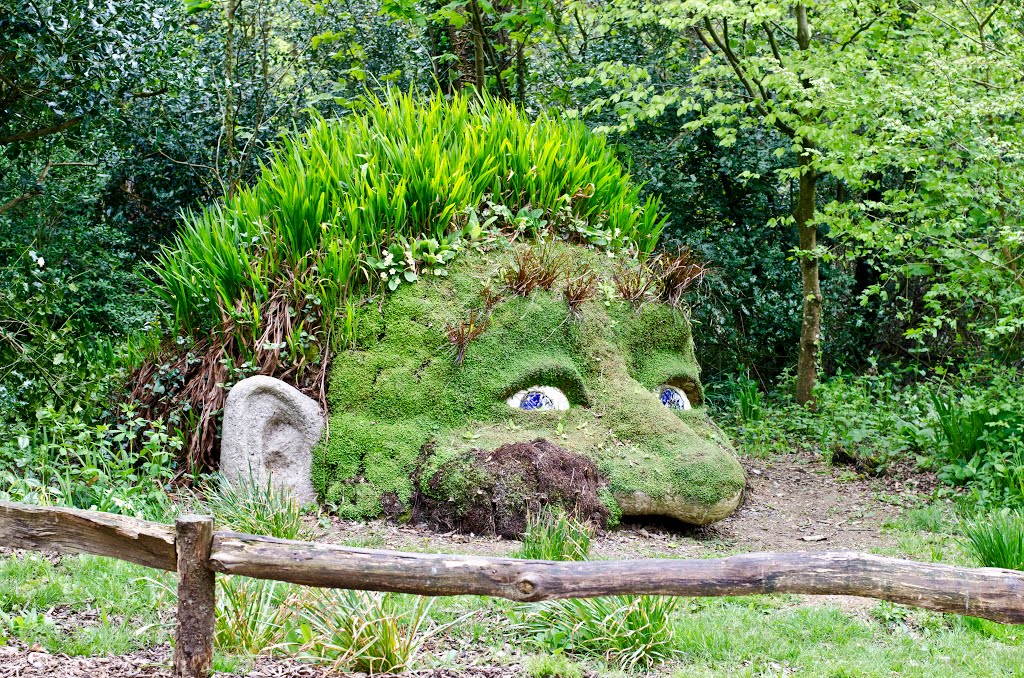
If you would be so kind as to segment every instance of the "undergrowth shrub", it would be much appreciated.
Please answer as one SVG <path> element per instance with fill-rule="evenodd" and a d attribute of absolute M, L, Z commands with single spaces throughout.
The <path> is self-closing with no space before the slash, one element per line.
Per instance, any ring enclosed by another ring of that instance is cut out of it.
<path fill-rule="evenodd" d="M 253 656 L 266 653 L 281 644 L 289 627 L 292 612 L 286 603 L 294 588 L 282 582 L 237 576 L 219 576 L 217 582 L 215 637 L 215 645 L 222 650 Z"/>
<path fill-rule="evenodd" d="M 528 607 L 519 618 L 519 630 L 541 648 L 549 652 L 563 652 L 600 657 L 628 671 L 647 670 L 658 664 L 671 660 L 679 654 L 675 636 L 673 617 L 678 607 L 678 598 L 655 596 L 613 596 L 598 598 L 561 600 Z"/>
<path fill-rule="evenodd" d="M 546 233 L 606 248 L 631 247 L 644 256 L 652 251 L 664 225 L 657 198 L 644 199 L 603 138 L 592 135 L 583 124 L 540 115 L 535 121 L 505 102 L 459 95 L 421 100 L 390 91 L 383 99 L 369 98 L 358 114 L 336 121 L 318 120 L 307 132 L 284 140 L 255 185 L 201 212 L 188 212 L 176 241 L 161 252 L 153 270 L 154 289 L 172 312 L 171 333 L 195 339 L 190 351 L 179 348 L 148 362 L 135 377 L 139 385 L 133 395 L 154 414 L 190 410 L 188 452 L 189 464 L 214 464 L 218 418 L 230 383 L 255 372 L 280 377 L 324 401 L 326 368 L 332 350 L 352 343 L 355 293 L 365 281 L 391 289 L 424 275 L 444 275 L 451 256 L 490 228 L 524 239 Z"/>
<path fill-rule="evenodd" d="M 517 630 L 544 652 L 559 654 L 565 653 L 597 656 L 628 671 L 647 669 L 670 659 L 678 654 L 672 617 L 678 606 L 678 599 L 674 597 L 620 595 L 600 598 L 560 600 L 522 606 L 513 612 Z M 546 512 L 529 518 L 518 557 L 551 560 L 584 560 L 588 559 L 592 529 L 561 513 Z"/>
<path fill-rule="evenodd" d="M 174 512 L 166 491 L 174 473 L 175 458 L 182 445 L 181 437 L 171 432 L 160 422 L 144 420 L 127 407 L 122 410 L 117 424 L 87 421 L 81 415 L 41 408 L 33 425 L 14 426 L 0 441 L 0 499 L 34 504 L 63 506 L 123 514 L 151 520 L 163 521 Z"/>
<path fill-rule="evenodd" d="M 816 389 L 816 412 L 797 405 L 784 382 L 778 391 L 763 395 L 749 379 L 739 378 L 733 382 L 733 417 L 722 420 L 745 453 L 760 456 L 801 449 L 820 455 L 825 461 L 850 464 L 867 473 L 885 473 L 895 465 L 934 470 L 947 487 L 941 494 L 966 494 L 965 501 L 982 508 L 1024 507 L 1024 376 L 1016 369 L 983 364 L 970 366 L 957 372 L 927 374 L 915 369 L 893 369 L 883 373 L 855 376 L 839 375 L 823 381 Z"/>

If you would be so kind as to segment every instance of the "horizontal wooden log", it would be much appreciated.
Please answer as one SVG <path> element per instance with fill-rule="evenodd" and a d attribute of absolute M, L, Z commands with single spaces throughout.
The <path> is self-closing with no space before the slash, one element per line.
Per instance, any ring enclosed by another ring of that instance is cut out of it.
<path fill-rule="evenodd" d="M 744 554 L 721 559 L 554 562 L 468 556 L 403 553 L 283 540 L 219 531 L 214 538 L 209 568 L 218 572 L 323 587 L 412 593 L 424 595 L 483 595 L 525 601 L 635 594 L 694 596 L 725 596 L 778 593 L 821 595 L 851 595 L 869 597 L 944 612 L 969 615 L 1009 623 L 1024 623 L 1024 573 L 991 568 L 965 568 L 909 561 L 847 551 Z"/>
<path fill-rule="evenodd" d="M 53 550 L 66 553 L 82 553 L 112 557 L 150 567 L 170 571 L 176 571 L 175 531 L 173 526 L 139 520 L 134 518 L 106 513 L 67 508 L 41 507 L 5 502 L 0 502 L 0 545 L 31 550 Z"/>

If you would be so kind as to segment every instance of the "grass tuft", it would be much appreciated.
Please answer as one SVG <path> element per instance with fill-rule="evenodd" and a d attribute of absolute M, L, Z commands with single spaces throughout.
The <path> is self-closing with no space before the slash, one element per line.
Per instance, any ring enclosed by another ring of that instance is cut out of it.
<path fill-rule="evenodd" d="M 299 613 L 304 622 L 300 630 L 303 635 L 300 651 L 306 657 L 331 663 L 335 670 L 342 668 L 368 674 L 397 673 L 411 669 L 419 656 L 425 642 L 433 635 L 447 627 L 427 628 L 432 600 L 424 597 L 416 597 L 412 606 L 402 610 L 406 598 L 394 594 L 332 589 L 315 592 L 298 600 Z"/>
<path fill-rule="evenodd" d="M 1024 512 L 1004 510 L 970 521 L 966 521 L 962 527 L 972 551 L 982 565 L 986 567 L 994 567 L 1024 571 Z"/>
<path fill-rule="evenodd" d="M 513 254 L 513 260 L 499 270 L 499 277 L 504 287 L 514 294 L 525 297 L 536 289 L 550 290 L 558 278 L 564 264 L 564 259 L 547 246 L 521 247 Z"/>
<path fill-rule="evenodd" d="M 546 511 L 538 515 L 528 516 L 521 549 L 517 552 L 516 557 L 535 560 L 566 561 L 582 561 L 588 558 L 593 533 L 593 529 L 589 524 L 581 523 L 559 511 Z"/>
<path fill-rule="evenodd" d="M 202 491 L 205 496 L 205 507 L 215 518 L 216 523 L 238 532 L 295 540 L 304 534 L 301 508 L 294 497 L 274 487 L 270 478 L 261 483 L 250 474 L 248 478 L 241 478 L 236 482 L 232 482 L 219 473 L 203 484 Z"/>
<path fill-rule="evenodd" d="M 567 274 L 563 295 L 568 307 L 570 316 L 575 319 L 579 319 L 582 314 L 582 304 L 595 298 L 597 294 L 597 283 L 598 275 L 589 264 L 578 265 L 571 273 Z"/>
<path fill-rule="evenodd" d="M 661 298 L 667 303 L 675 307 L 679 306 L 686 293 L 701 283 L 707 272 L 707 266 L 697 258 L 691 250 L 682 247 L 674 251 L 662 253 L 651 263 L 660 282 L 660 288 Z"/>
<path fill-rule="evenodd" d="M 643 264 L 636 267 L 628 266 L 620 266 L 613 273 L 613 281 L 620 296 L 635 309 L 639 308 L 652 296 L 652 292 L 656 289 L 658 281 L 653 271 Z"/>
<path fill-rule="evenodd" d="M 519 620 L 519 631 L 532 637 L 534 642 L 547 651 L 579 654 L 599 657 L 627 671 L 649 670 L 656 665 L 671 660 L 679 654 L 672 618 L 678 606 L 678 598 L 653 596 L 613 596 L 600 598 L 560 600 L 528 607 Z"/>
<path fill-rule="evenodd" d="M 489 320 L 488 311 L 475 309 L 470 311 L 469 319 L 447 324 L 445 328 L 445 333 L 454 351 L 453 363 L 457 366 L 463 364 L 468 345 L 485 331 Z"/>

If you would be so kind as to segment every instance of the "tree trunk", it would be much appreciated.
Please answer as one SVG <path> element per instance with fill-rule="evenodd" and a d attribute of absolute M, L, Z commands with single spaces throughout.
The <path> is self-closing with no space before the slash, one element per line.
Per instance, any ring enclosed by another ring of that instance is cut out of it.
<path fill-rule="evenodd" d="M 822 298 L 819 276 L 819 261 L 816 251 L 817 227 L 812 222 L 815 213 L 817 174 L 813 166 L 813 158 L 810 153 L 811 148 L 805 144 L 805 151 L 800 155 L 798 165 L 801 171 L 797 204 L 794 214 L 799 236 L 799 260 L 802 278 L 803 309 L 798 364 L 796 401 L 813 409 L 814 405 L 813 389 L 816 383 L 818 358 L 821 336 L 821 314 Z"/>
<path fill-rule="evenodd" d="M 485 55 L 484 40 L 484 30 L 481 17 L 481 13 L 476 0 L 472 0 L 470 4 L 470 8 L 473 44 L 474 50 L 474 79 L 478 92 L 482 93 L 486 91 Z"/>
<path fill-rule="evenodd" d="M 228 198 L 233 197 L 237 189 L 236 150 L 235 128 L 236 124 L 234 88 L 235 66 L 235 47 L 234 40 L 235 18 L 238 4 L 237 0 L 228 0 L 225 6 L 224 65 L 225 88 L 223 117 L 224 135 L 223 140 L 226 183 L 226 194 Z"/>

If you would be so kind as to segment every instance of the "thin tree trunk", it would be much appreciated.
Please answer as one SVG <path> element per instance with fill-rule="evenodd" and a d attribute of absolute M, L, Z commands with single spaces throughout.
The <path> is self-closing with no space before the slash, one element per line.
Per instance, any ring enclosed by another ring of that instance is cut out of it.
<path fill-rule="evenodd" d="M 816 206 L 817 173 L 814 168 L 810 149 L 805 144 L 805 151 L 800 155 L 798 164 L 801 170 L 798 199 L 794 215 L 798 231 L 800 253 L 799 260 L 802 278 L 803 309 L 798 362 L 796 399 L 799 404 L 814 407 L 813 389 L 816 384 L 818 356 L 821 338 L 821 316 L 822 298 L 819 275 L 819 260 L 815 251 L 817 244 L 817 227 L 812 222 Z"/>
<path fill-rule="evenodd" d="M 476 0 L 472 0 L 470 7 L 472 31 L 474 51 L 474 69 L 476 86 L 479 92 L 483 93 L 486 89 L 485 57 L 483 27 L 480 17 L 480 11 L 478 6 Z"/>
<path fill-rule="evenodd" d="M 228 0 L 225 6 L 224 68 L 225 86 L 223 121 L 224 129 L 224 141 L 226 173 L 226 194 L 229 198 L 233 196 L 237 187 L 235 136 L 235 125 L 236 127 L 234 92 L 235 62 L 234 29 L 238 0 Z"/>
<path fill-rule="evenodd" d="M 517 98 L 518 104 L 521 109 L 525 109 L 525 101 L 526 97 L 525 88 L 525 82 L 526 72 L 524 52 L 525 46 L 525 39 L 521 42 L 519 42 L 516 57 L 516 70 Z"/>

